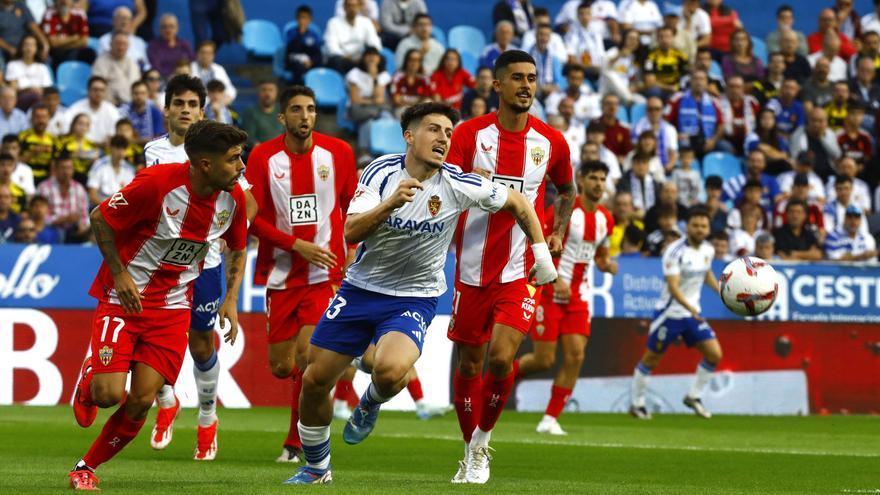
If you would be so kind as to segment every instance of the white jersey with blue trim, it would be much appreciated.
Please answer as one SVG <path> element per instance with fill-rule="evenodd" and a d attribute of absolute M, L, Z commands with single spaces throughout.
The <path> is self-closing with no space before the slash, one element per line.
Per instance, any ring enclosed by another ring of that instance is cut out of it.
<path fill-rule="evenodd" d="M 711 269 L 711 263 L 714 256 L 714 247 L 708 242 L 704 240 L 699 247 L 695 248 L 689 245 L 686 236 L 668 245 L 662 256 L 662 271 L 664 276 L 679 276 L 679 287 L 685 299 L 697 310 L 701 312 L 700 295 L 707 272 Z M 664 284 L 657 308 L 666 318 L 686 318 L 693 315 L 677 301 L 672 298 L 668 288 L 668 284 Z"/>
<path fill-rule="evenodd" d="M 435 297 L 444 293 L 447 289 L 444 272 L 447 250 L 462 212 L 474 206 L 492 213 L 499 211 L 507 201 L 508 192 L 506 188 L 475 174 L 466 174 L 457 166 L 444 163 L 440 171 L 428 180 L 422 182 L 423 190 L 417 190 L 413 201 L 399 208 L 372 234 L 358 246 L 355 262 L 349 267 L 346 277 L 347 282 L 359 288 L 388 295 L 406 297 Z M 364 171 L 348 209 L 348 215 L 368 212 L 394 194 L 400 181 L 411 178 L 404 166 L 405 154 L 384 155 L 373 161 Z"/>

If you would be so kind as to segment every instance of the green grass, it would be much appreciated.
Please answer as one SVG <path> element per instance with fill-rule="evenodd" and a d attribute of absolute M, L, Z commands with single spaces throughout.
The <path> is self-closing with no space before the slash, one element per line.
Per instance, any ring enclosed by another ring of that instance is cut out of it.
<path fill-rule="evenodd" d="M 880 493 L 880 447 L 877 417 L 716 417 L 708 422 L 691 416 L 667 415 L 642 423 L 623 415 L 570 414 L 560 420 L 570 435 L 550 438 L 533 433 L 540 415 L 506 412 L 493 435 L 492 444 L 496 450 L 488 486 L 449 485 L 463 451 L 454 414 L 427 422 L 417 420 L 413 414 L 384 412 L 373 435 L 360 446 L 347 446 L 341 440 L 341 422 L 334 422 L 333 437 L 334 484 L 328 487 L 290 487 L 279 484 L 293 472 L 293 466 L 275 464 L 287 426 L 288 410 L 264 408 L 249 410 L 220 410 L 219 456 L 214 462 L 200 463 L 191 460 L 195 439 L 195 410 L 184 410 L 176 424 L 174 441 L 166 451 L 151 451 L 147 437 L 153 421 L 152 413 L 142 433 L 119 456 L 98 469 L 105 493 L 276 494 L 310 490 L 332 493 L 432 494 L 436 493 L 485 494 L 543 493 L 604 494 L 731 494 Z M 0 407 L 0 493 L 17 495 L 35 493 L 66 493 L 67 471 L 84 454 L 109 413 L 103 411 L 93 427 L 85 431 L 76 426 L 69 407 Z"/>

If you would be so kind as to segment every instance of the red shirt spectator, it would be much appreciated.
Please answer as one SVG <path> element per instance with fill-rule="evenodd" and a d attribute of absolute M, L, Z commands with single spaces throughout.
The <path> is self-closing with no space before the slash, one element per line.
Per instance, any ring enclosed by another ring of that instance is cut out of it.
<path fill-rule="evenodd" d="M 719 52 L 726 53 L 730 52 L 732 35 L 741 25 L 736 11 L 732 8 L 724 3 L 720 0 L 708 0 L 705 6 L 705 10 L 709 15 L 712 31 L 710 41 L 710 48 Z"/>
<path fill-rule="evenodd" d="M 431 76 L 431 87 L 433 94 L 441 100 L 456 109 L 460 111 L 465 88 L 475 88 L 475 80 L 472 75 L 461 67 L 461 61 L 460 56 L 455 49 L 450 49 L 445 52 L 437 69 Z"/>
<path fill-rule="evenodd" d="M 70 36 L 89 36 L 89 28 L 86 13 L 79 9 L 71 9 L 65 21 L 59 12 L 54 8 L 49 7 L 45 12 L 41 23 L 41 27 L 44 33 L 49 37 L 61 35 Z"/>
<path fill-rule="evenodd" d="M 418 75 L 411 79 L 403 72 L 397 72 L 392 80 L 391 87 L 391 95 L 400 97 L 402 106 L 410 106 L 425 99 L 429 99 L 432 94 L 431 85 L 425 76 Z"/>
<path fill-rule="evenodd" d="M 836 137 L 843 156 L 851 157 L 856 163 L 864 165 L 871 161 L 873 153 L 873 142 L 870 135 L 862 129 L 858 129 L 856 135 L 850 135 L 845 130 L 841 130 Z"/>

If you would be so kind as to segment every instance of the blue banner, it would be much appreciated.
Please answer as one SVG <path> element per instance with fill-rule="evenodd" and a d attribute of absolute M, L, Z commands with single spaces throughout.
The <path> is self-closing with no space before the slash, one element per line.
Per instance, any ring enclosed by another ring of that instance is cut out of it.
<path fill-rule="evenodd" d="M 779 321 L 858 322 L 880 322 L 880 270 L 877 265 L 869 266 L 813 263 L 809 264 L 792 264 L 774 261 L 773 265 L 779 275 L 779 294 L 774 308 L 758 318 Z M 0 245 L 0 307 L 76 309 L 91 309 L 96 301 L 87 294 L 101 261 L 100 253 L 95 246 L 41 245 L 8 245 Z M 627 258 L 620 261 L 620 272 L 615 276 L 597 272 L 590 272 L 592 294 L 589 302 L 594 317 L 651 318 L 664 283 L 659 258 Z M 241 311 L 253 312 L 263 311 L 265 306 L 265 289 L 252 283 L 256 252 L 250 251 L 248 257 L 245 278 L 239 300 Z M 740 319 L 724 307 L 717 295 L 705 287 L 701 299 L 703 316 L 709 319 Z M 451 313 L 451 290 L 440 299 L 438 314 Z M 446 269 L 447 284 L 452 286 L 454 274 L 454 256 L 449 254 Z M 717 276 L 724 264 L 716 261 L 712 267 Z"/>

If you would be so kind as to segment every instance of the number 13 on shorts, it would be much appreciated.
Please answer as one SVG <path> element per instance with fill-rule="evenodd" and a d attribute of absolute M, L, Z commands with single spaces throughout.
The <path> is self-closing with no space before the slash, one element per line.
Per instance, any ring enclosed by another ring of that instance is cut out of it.
<path fill-rule="evenodd" d="M 331 302 L 325 314 L 326 318 L 331 320 L 336 318 L 339 314 L 344 306 L 346 306 L 347 302 L 345 298 L 337 295 Z"/>

